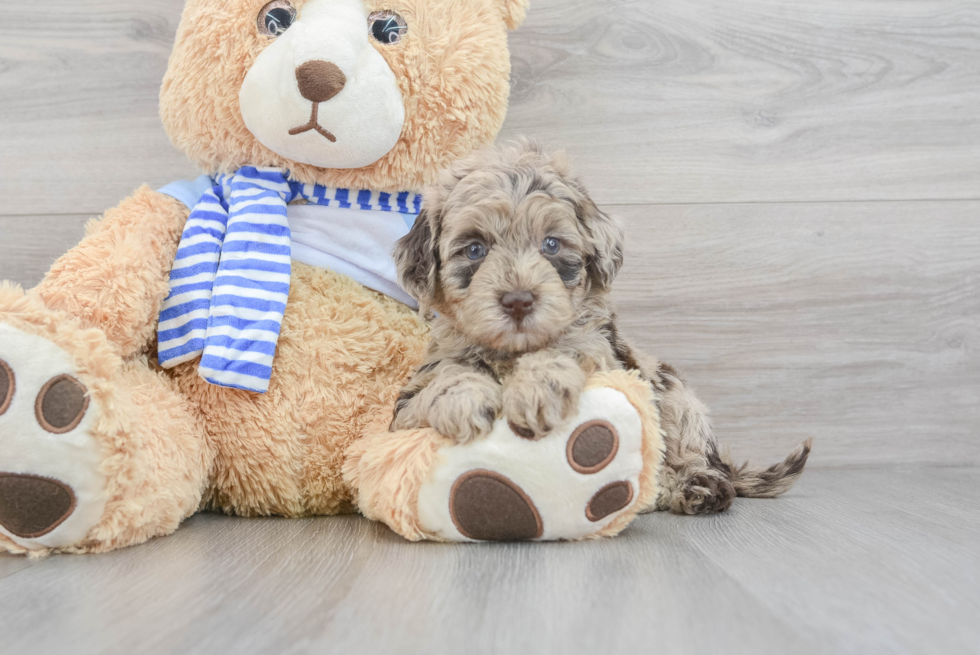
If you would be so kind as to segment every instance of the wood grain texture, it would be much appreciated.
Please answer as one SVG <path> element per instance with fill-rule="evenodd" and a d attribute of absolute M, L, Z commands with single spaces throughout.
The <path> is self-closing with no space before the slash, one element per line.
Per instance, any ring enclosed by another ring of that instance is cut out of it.
<path fill-rule="evenodd" d="M 157 188 L 174 180 L 197 177 L 197 171 L 169 142 L 158 116 L 158 95 L 184 0 L 47 0 L 30 4 L 29 21 L 11 20 L 0 23 L 0 160 L 0 195 L 3 214 L 101 214 L 145 183 Z M 0 0 L 0 11 L 9 17 L 26 13 L 23 2 Z"/>
<path fill-rule="evenodd" d="M 484 545 L 407 544 L 380 525 L 353 516 L 287 521 L 197 515 L 171 537 L 103 556 L 26 559 L 0 555 L 0 652 L 360 653 L 724 653 L 974 652 L 980 640 L 979 468 L 922 467 L 922 463 L 980 464 L 980 257 L 980 201 L 980 168 L 980 7 L 969 0 L 688 0 L 534 0 L 528 22 L 511 39 L 514 61 L 513 101 L 503 136 L 527 134 L 568 149 L 598 202 L 626 218 L 632 235 L 617 293 L 624 327 L 643 348 L 677 365 L 712 408 L 718 433 L 737 455 L 763 461 L 780 457 L 805 436 L 816 437 L 812 465 L 789 496 L 773 501 L 738 501 L 730 513 L 704 518 L 644 515 L 617 539 L 589 543 Z M 31 287 L 55 258 L 81 237 L 83 224 L 145 183 L 156 186 L 197 173 L 166 139 L 157 114 L 157 96 L 183 0 L 47 0 L 30 4 L 29 29 L 21 19 L 24 2 L 0 1 L 0 183 L 0 276 Z"/>
<path fill-rule="evenodd" d="M 978 468 L 917 468 L 809 471 L 790 495 L 774 501 L 739 500 L 729 513 L 708 518 L 646 514 L 617 539 L 583 543 L 456 545 L 405 542 L 380 525 L 353 516 L 312 519 L 236 519 L 214 515 L 197 515 L 173 536 L 101 556 L 60 556 L 38 561 L 0 556 L 0 629 L 7 652 L 276 653 L 651 653 L 971 653 L 980 639 L 977 540 L 980 536 Z"/>
<path fill-rule="evenodd" d="M 721 442 L 731 445 L 736 455 L 758 461 L 780 459 L 809 435 L 815 438 L 813 465 L 901 462 L 980 463 L 980 202 L 915 202 L 654 206 L 613 208 L 627 221 L 629 235 L 625 266 L 614 288 L 625 332 L 643 349 L 677 366 L 712 409 Z"/>
<path fill-rule="evenodd" d="M 811 466 L 831 466 L 905 462 L 949 464 L 980 463 L 980 233 L 980 202 L 969 201 L 646 206 L 615 207 L 612 211 L 627 222 L 629 235 L 625 266 L 614 288 L 624 331 L 643 349 L 678 367 L 712 410 L 718 435 L 737 457 L 761 463 L 780 459 L 807 437 L 816 438 Z M 52 261 L 81 236 L 85 216 L 0 218 L 7 239 L 0 246 L 0 276 L 30 286 L 38 281 Z M 35 234 L 56 235 L 55 239 L 36 241 Z"/>
<path fill-rule="evenodd" d="M 570 150 L 603 203 L 660 203 L 877 199 L 980 198 L 980 49 L 980 6 L 967 0 L 891 2 L 887 0 L 762 0 L 659 2 L 644 0 L 534 0 L 527 24 L 511 40 L 515 63 L 515 92 L 504 135 L 527 133 Z"/>
<path fill-rule="evenodd" d="M 84 215 L 58 215 L 0 216 L 0 280 L 9 280 L 29 289 L 40 282 L 53 262 L 82 239 L 85 225 L 92 217 Z"/>
<path fill-rule="evenodd" d="M 980 7 L 967 0 L 831 0 L 815 3 L 804 0 L 692 0 L 681 3 L 655 3 L 644 0 L 535 0 L 526 25 L 511 38 L 514 61 L 514 95 L 504 137 L 527 133 L 570 150 L 603 203 L 651 203 L 980 197 L 980 55 Z M 157 115 L 157 97 L 183 0 L 49 0 L 31 5 L 31 30 L 14 20 L 0 25 L 0 191 L 5 214 L 99 214 L 141 184 L 162 185 L 197 173 L 168 142 Z M 5 15 L 16 15 L 23 5 L 12 0 L 0 0 Z"/>

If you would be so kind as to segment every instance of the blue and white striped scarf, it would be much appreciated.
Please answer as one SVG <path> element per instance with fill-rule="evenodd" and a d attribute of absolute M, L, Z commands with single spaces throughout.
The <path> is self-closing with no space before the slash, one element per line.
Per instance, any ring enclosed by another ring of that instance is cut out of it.
<path fill-rule="evenodd" d="M 365 190 L 340 189 L 288 181 L 288 174 L 273 168 L 243 167 L 236 174 L 213 177 L 214 186 L 204 193 L 191 212 L 181 238 L 170 277 L 170 292 L 163 305 L 158 326 L 158 362 L 166 369 L 201 356 L 198 373 L 211 384 L 263 393 L 268 390 L 273 361 L 288 296 L 291 270 L 291 244 L 286 205 L 300 198 L 317 205 L 419 214 L 422 196 L 407 192 L 394 194 Z"/>

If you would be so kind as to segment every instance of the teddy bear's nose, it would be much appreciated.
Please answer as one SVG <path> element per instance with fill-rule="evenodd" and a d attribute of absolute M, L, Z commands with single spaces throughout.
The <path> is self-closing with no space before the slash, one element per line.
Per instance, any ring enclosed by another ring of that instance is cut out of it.
<path fill-rule="evenodd" d="M 300 93 L 305 98 L 316 103 L 327 101 L 339 93 L 344 87 L 346 83 L 346 77 L 343 72 L 338 66 L 331 62 L 320 60 L 310 60 L 296 68 L 296 76 Z"/>

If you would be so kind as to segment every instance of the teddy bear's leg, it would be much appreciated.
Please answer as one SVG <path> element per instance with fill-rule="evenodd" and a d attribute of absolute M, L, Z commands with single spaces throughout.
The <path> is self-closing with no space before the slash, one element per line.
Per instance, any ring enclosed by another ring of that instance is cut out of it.
<path fill-rule="evenodd" d="M 462 541 L 534 539 L 545 540 L 590 538 L 617 534 L 641 511 L 654 502 L 658 492 L 658 475 L 663 455 L 663 441 L 653 389 L 633 373 L 614 372 L 595 375 L 580 399 L 577 414 L 571 421 L 538 440 L 521 437 L 501 417 L 486 437 L 460 445 L 428 429 L 370 434 L 350 448 L 344 477 L 358 490 L 359 508 L 369 517 L 384 521 L 405 538 Z"/>
<path fill-rule="evenodd" d="M 34 294 L 26 295 L 13 285 L 0 284 L 0 551 L 45 553 L 49 551 L 98 552 L 134 544 L 169 532 L 198 507 L 213 456 L 196 410 L 171 388 L 169 378 L 150 369 L 142 357 L 124 361 L 100 329 L 82 327 L 72 315 L 50 309 Z"/>

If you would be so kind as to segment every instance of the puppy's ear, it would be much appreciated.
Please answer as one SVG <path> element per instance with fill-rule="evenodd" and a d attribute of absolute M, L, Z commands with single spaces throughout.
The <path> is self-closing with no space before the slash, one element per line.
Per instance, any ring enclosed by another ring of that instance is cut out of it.
<path fill-rule="evenodd" d="M 529 0 L 495 0 L 503 14 L 505 23 L 510 30 L 514 30 L 518 28 L 524 20 L 527 11 L 529 7 Z"/>
<path fill-rule="evenodd" d="M 436 241 L 437 228 L 432 224 L 431 213 L 423 208 L 409 232 L 396 243 L 393 255 L 398 271 L 399 281 L 404 290 L 417 300 L 424 311 L 434 300 L 438 265 L 438 255 Z"/>
<path fill-rule="evenodd" d="M 571 166 L 564 152 L 560 151 L 551 156 L 551 165 L 562 178 L 571 191 L 571 200 L 583 230 L 586 241 L 589 248 L 587 268 L 593 283 L 603 290 L 608 290 L 623 264 L 625 239 L 625 229 L 621 221 L 602 212 L 592 200 L 583 184 L 571 170 Z"/>
<path fill-rule="evenodd" d="M 587 264 L 587 270 L 595 285 L 604 290 L 609 290 L 624 262 L 625 229 L 621 221 L 606 214 L 599 209 L 589 196 L 585 195 L 584 200 L 576 204 L 576 209 L 579 219 L 585 228 L 587 242 L 591 248 Z"/>

